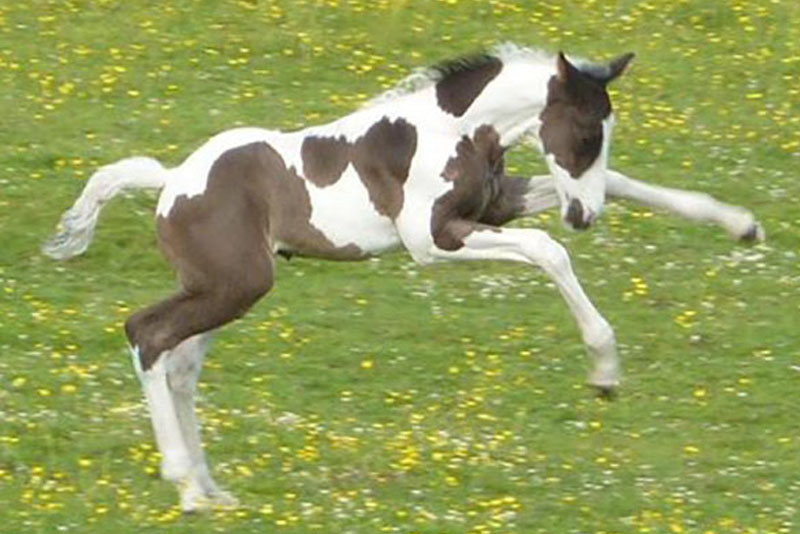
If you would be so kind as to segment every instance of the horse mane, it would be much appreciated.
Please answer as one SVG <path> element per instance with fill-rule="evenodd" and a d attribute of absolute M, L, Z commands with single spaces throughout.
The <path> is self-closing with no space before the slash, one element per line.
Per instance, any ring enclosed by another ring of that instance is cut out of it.
<path fill-rule="evenodd" d="M 493 62 L 498 59 L 496 55 L 488 52 L 481 52 L 453 59 L 448 59 L 440 62 L 428 68 L 437 82 L 464 72 L 479 69 Z"/>
<path fill-rule="evenodd" d="M 417 92 L 432 86 L 449 77 L 458 75 L 464 72 L 479 69 L 494 61 L 499 60 L 504 63 L 516 60 L 533 60 L 539 62 L 547 62 L 552 61 L 553 56 L 540 50 L 520 46 L 513 43 L 500 43 L 487 51 L 470 54 L 456 58 L 441 61 L 431 66 L 414 70 L 411 74 L 397 82 L 395 86 L 367 101 L 362 107 L 370 107 L 391 101 L 403 96 Z"/>

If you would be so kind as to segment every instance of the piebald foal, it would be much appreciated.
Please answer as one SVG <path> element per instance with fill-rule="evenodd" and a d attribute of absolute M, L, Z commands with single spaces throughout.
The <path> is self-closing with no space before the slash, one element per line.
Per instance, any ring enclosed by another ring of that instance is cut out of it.
<path fill-rule="evenodd" d="M 507 45 L 479 57 L 456 61 L 419 73 L 357 111 L 334 122 L 289 133 L 252 128 L 233 129 L 214 136 L 176 168 L 166 169 L 152 158 L 129 158 L 102 168 L 93 175 L 73 207 L 62 216 L 60 231 L 43 249 L 54 258 L 67 258 L 83 252 L 88 246 L 102 204 L 124 188 L 161 187 L 156 220 L 160 247 L 180 278 L 178 293 L 131 316 L 125 326 L 135 367 L 145 393 L 162 462 L 161 475 L 179 486 L 182 510 L 189 511 L 216 504 L 235 504 L 235 500 L 215 484 L 207 467 L 194 414 L 194 391 L 211 332 L 241 315 L 272 288 L 275 257 L 295 255 L 354 261 L 402 246 L 421 264 L 444 260 L 507 260 L 540 266 L 555 283 L 575 317 L 594 366 L 588 382 L 606 391 L 618 384 L 619 370 L 614 332 L 587 297 L 572 270 L 566 250 L 541 230 L 500 227 L 511 220 L 559 205 L 564 223 L 576 229 L 586 229 L 600 214 L 606 195 L 629 198 L 694 219 L 716 223 L 743 240 L 761 238 L 761 229 L 747 210 L 722 204 L 705 195 L 646 185 L 606 168 L 613 117 L 606 86 L 625 70 L 633 54 L 624 55 L 604 65 L 572 64 L 562 53 L 555 56 Z M 505 150 L 528 137 L 538 142 L 551 174 L 530 179 L 506 176 L 503 166 Z"/>

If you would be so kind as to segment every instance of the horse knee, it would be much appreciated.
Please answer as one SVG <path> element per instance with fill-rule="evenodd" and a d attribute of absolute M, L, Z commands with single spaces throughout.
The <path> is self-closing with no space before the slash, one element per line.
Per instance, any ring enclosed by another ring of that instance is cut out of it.
<path fill-rule="evenodd" d="M 147 310 L 142 310 L 130 316 L 125 322 L 124 329 L 130 346 L 134 353 L 134 358 L 138 358 L 138 363 L 134 364 L 143 370 L 149 369 L 150 365 L 145 366 L 145 361 L 150 359 L 149 355 L 145 357 L 144 354 L 149 352 L 149 344 L 145 342 L 146 336 L 144 332 L 147 322 Z"/>
<path fill-rule="evenodd" d="M 527 234 L 528 238 L 523 243 L 523 252 L 530 258 L 542 267 L 546 272 L 550 274 L 567 272 L 571 270 L 571 263 L 569 254 L 564 246 L 550 236 L 545 232 L 537 230 L 532 230 Z"/>
<path fill-rule="evenodd" d="M 134 314 L 126 321 L 125 329 L 130 345 L 138 354 L 140 364 L 143 371 L 149 370 L 164 352 L 171 350 L 183 341 L 195 335 L 211 330 L 242 316 L 252 305 L 272 288 L 273 282 L 272 270 L 255 268 L 250 271 L 237 273 L 227 273 L 226 277 L 184 290 L 161 302 Z"/>
<path fill-rule="evenodd" d="M 176 344 L 167 326 L 157 320 L 157 315 L 149 308 L 136 313 L 127 319 L 125 323 L 125 331 L 130 345 L 134 350 L 139 360 L 139 365 L 142 371 L 148 371 L 155 363 L 161 354 Z"/>

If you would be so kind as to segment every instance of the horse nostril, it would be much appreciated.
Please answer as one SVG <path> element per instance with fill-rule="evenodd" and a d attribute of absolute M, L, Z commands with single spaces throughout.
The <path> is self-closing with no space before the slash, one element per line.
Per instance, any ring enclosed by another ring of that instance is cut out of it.
<path fill-rule="evenodd" d="M 590 224 L 589 220 L 584 220 L 584 212 L 582 204 L 576 199 L 572 199 L 568 206 L 565 220 L 574 228 L 580 230 L 587 229 Z"/>

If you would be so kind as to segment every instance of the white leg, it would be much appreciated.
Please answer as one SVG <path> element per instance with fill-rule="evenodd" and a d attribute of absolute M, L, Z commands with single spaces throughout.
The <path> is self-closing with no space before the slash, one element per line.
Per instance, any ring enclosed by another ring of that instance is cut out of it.
<path fill-rule="evenodd" d="M 575 318 L 594 365 L 588 381 L 606 393 L 618 384 L 620 372 L 614 333 L 609 324 L 597 310 L 584 292 L 571 267 L 570 259 L 564 247 L 555 241 L 545 232 L 534 229 L 500 228 L 487 227 L 464 221 L 452 221 L 444 231 L 452 231 L 459 235 L 468 234 L 463 239 L 464 246 L 456 250 L 444 250 L 434 247 L 429 254 L 435 258 L 455 260 L 499 260 L 516 261 L 539 266 L 548 274 L 555 283 Z"/>
<path fill-rule="evenodd" d="M 190 462 L 190 471 L 180 486 L 182 509 L 186 512 L 214 506 L 234 506 L 238 503 L 235 498 L 219 488 L 212 478 L 202 447 L 199 426 L 195 417 L 195 394 L 197 382 L 202 368 L 203 359 L 211 338 L 209 332 L 195 336 L 184 341 L 172 350 L 166 363 L 167 373 L 167 381 L 176 411 L 181 432 L 186 445 Z"/>
<path fill-rule="evenodd" d="M 534 176 L 529 179 L 529 188 L 524 197 L 524 206 L 525 210 L 521 216 L 528 216 L 559 206 L 559 201 L 553 180 L 549 174 L 542 176 Z"/>
<path fill-rule="evenodd" d="M 133 348 L 131 352 L 135 369 L 142 386 L 147 403 L 158 449 L 162 456 L 161 473 L 164 479 L 177 483 L 186 478 L 191 468 L 191 460 L 168 385 L 165 361 L 169 355 L 168 351 L 163 353 L 152 367 L 144 372 L 141 367 L 137 348 Z"/>
<path fill-rule="evenodd" d="M 635 180 L 615 171 L 607 170 L 607 193 L 612 196 L 630 199 L 652 207 L 668 210 L 691 220 L 712 223 L 719 225 L 735 238 L 748 241 L 764 239 L 764 231 L 751 212 L 744 208 L 723 203 L 706 194 L 658 186 Z"/>

